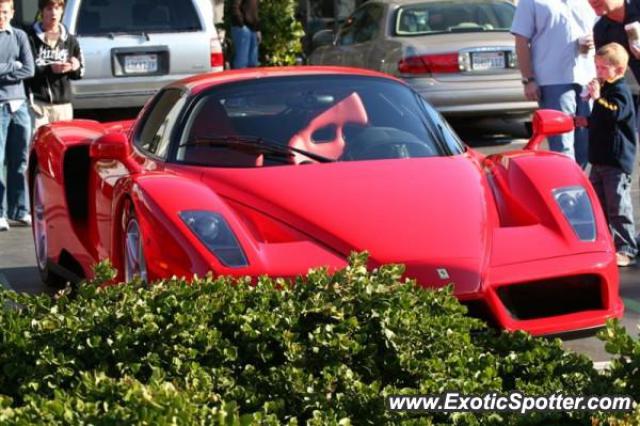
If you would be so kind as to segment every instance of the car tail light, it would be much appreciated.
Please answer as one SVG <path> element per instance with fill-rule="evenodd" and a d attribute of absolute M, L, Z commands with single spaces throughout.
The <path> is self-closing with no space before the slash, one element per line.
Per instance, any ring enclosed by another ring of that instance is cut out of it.
<path fill-rule="evenodd" d="M 211 39 L 210 44 L 210 64 L 211 68 L 216 68 L 224 66 L 224 58 L 219 43 L 217 39 Z"/>
<path fill-rule="evenodd" d="M 448 53 L 444 54 L 440 54 L 415 56 L 409 56 L 400 60 L 398 67 L 399 72 L 405 74 L 419 74 L 442 73 L 455 73 L 460 72 L 459 56 L 458 53 Z"/>

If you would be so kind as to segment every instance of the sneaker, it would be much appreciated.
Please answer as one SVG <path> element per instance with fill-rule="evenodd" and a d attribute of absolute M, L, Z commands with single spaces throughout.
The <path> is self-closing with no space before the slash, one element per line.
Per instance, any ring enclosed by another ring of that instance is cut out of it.
<path fill-rule="evenodd" d="M 26 213 L 19 217 L 20 218 L 15 219 L 15 221 L 24 226 L 31 226 L 32 224 L 32 219 L 30 214 Z"/>
<path fill-rule="evenodd" d="M 0 232 L 5 231 L 9 231 L 10 227 L 8 222 L 6 218 L 2 217 L 0 217 Z"/>
<path fill-rule="evenodd" d="M 616 253 L 616 260 L 617 266 L 622 267 L 627 267 L 635 264 L 636 263 L 636 259 L 623 252 L 620 252 Z"/>

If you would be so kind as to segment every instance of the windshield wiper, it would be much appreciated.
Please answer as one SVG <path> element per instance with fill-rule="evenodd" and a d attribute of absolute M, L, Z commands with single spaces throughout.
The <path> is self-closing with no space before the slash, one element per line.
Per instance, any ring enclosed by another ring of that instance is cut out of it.
<path fill-rule="evenodd" d="M 252 136 L 221 135 L 212 137 L 198 138 L 182 143 L 179 147 L 193 146 L 197 145 L 225 147 L 238 150 L 245 150 L 249 149 L 255 152 L 278 154 L 289 156 L 293 154 L 299 154 L 318 162 L 335 162 L 335 160 L 321 155 L 266 139 L 262 137 Z"/>

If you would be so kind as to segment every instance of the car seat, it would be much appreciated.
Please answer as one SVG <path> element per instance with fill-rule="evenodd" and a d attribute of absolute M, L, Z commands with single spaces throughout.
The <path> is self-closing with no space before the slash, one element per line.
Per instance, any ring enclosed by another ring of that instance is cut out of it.
<path fill-rule="evenodd" d="M 447 30 L 448 27 L 444 17 L 443 13 L 439 12 L 432 12 L 429 17 L 429 24 L 430 28 L 434 31 L 442 31 Z"/>
<path fill-rule="evenodd" d="M 468 11 L 467 7 L 454 7 L 448 8 L 444 16 L 444 28 L 446 29 L 458 26 L 463 23 L 474 23 L 474 19 L 473 19 Z"/>
<path fill-rule="evenodd" d="M 319 155 L 336 161 L 343 153 L 346 143 L 344 137 L 344 128 L 347 123 L 366 125 L 369 121 L 367 113 L 361 99 L 357 93 L 354 92 L 312 119 L 307 126 L 296 133 L 289 141 L 289 146 Z M 320 143 L 313 140 L 313 134 L 318 130 L 331 125 L 335 126 L 335 136 L 332 140 L 324 141 Z M 311 159 L 300 154 L 296 154 L 293 161 L 297 164 L 312 162 Z"/>
<path fill-rule="evenodd" d="M 402 32 L 414 33 L 418 31 L 418 23 L 416 17 L 411 13 L 406 12 L 402 14 L 400 22 L 400 26 L 399 30 Z"/>
<path fill-rule="evenodd" d="M 196 116 L 190 128 L 188 142 L 199 140 L 232 138 L 238 136 L 224 106 L 216 99 L 209 99 L 195 112 Z M 186 146 L 183 161 L 188 162 L 215 166 L 238 167 L 259 166 L 263 165 L 263 155 L 259 153 L 241 151 L 226 147 L 215 147 L 203 145 Z"/>

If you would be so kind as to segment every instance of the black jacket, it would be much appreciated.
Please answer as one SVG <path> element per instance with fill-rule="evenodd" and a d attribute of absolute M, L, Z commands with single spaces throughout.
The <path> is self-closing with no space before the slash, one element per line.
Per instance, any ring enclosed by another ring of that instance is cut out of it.
<path fill-rule="evenodd" d="M 619 168 L 628 174 L 632 174 L 635 159 L 636 145 L 636 130 L 634 105 L 630 90 L 623 77 L 613 82 L 605 82 L 601 88 L 601 97 L 595 101 L 591 115 L 588 121 L 589 125 L 589 162 L 596 165 L 606 165 Z"/>
<path fill-rule="evenodd" d="M 259 31 L 260 27 L 258 12 L 258 6 L 259 0 L 232 0 L 232 11 L 231 18 L 233 26 L 243 26 L 245 25 L 253 31 Z"/>
<path fill-rule="evenodd" d="M 61 104 L 71 102 L 71 92 L 70 79 L 81 79 L 84 72 L 84 61 L 79 44 L 76 38 L 68 32 L 66 28 L 61 24 L 60 37 L 55 47 L 51 48 L 44 40 L 45 35 L 40 22 L 35 22 L 28 32 L 35 61 L 35 74 L 28 84 L 34 99 L 51 104 Z M 80 69 L 64 74 L 57 74 L 52 71 L 51 64 L 57 62 L 67 62 L 70 57 L 76 57 L 80 62 Z"/>
<path fill-rule="evenodd" d="M 640 20 L 640 0 L 624 0 L 625 8 L 625 15 L 622 23 L 610 19 L 606 14 L 600 17 L 594 26 L 593 33 L 596 50 L 604 45 L 612 42 L 616 42 L 620 44 L 626 49 L 629 54 L 629 59 L 628 66 L 637 80 L 640 84 L 640 59 L 637 59 L 631 52 L 629 46 L 628 37 L 624 28 L 625 25 Z"/>

